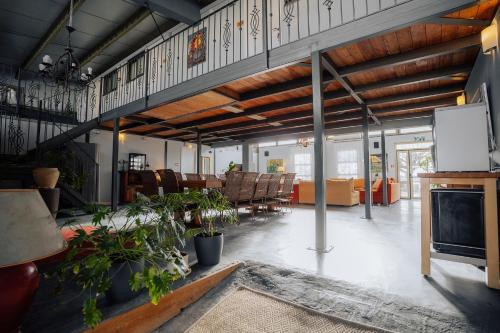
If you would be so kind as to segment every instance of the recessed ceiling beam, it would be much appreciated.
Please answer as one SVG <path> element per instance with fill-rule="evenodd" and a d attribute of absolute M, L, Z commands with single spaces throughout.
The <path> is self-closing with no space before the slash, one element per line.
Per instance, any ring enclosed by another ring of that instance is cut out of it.
<path fill-rule="evenodd" d="M 29 57 L 22 62 L 21 68 L 26 69 L 31 66 L 33 62 L 37 61 L 41 64 L 41 52 L 55 39 L 62 29 L 66 27 L 69 19 L 70 3 L 68 3 L 61 13 L 58 16 L 51 25 L 47 31 L 37 44 L 34 49 L 29 52 Z M 73 0 L 73 13 L 75 13 L 85 0 Z"/>
<path fill-rule="evenodd" d="M 147 6 L 153 11 L 164 17 L 173 19 L 177 21 L 185 23 L 189 25 L 193 24 L 201 19 L 200 9 L 201 9 L 199 2 L 195 0 L 129 0 L 141 6 Z"/>

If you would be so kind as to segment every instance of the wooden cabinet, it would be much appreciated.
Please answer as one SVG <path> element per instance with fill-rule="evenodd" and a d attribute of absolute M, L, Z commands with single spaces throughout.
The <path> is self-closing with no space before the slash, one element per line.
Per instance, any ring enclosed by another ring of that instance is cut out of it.
<path fill-rule="evenodd" d="M 135 197 L 137 192 L 139 192 L 142 188 L 142 183 L 140 175 L 138 171 L 120 171 L 120 203 L 129 203 L 133 201 Z"/>

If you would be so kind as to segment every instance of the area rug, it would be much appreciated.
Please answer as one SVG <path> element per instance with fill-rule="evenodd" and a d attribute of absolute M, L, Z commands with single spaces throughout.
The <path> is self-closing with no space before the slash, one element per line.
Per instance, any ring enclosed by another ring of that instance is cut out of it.
<path fill-rule="evenodd" d="M 379 333 L 387 331 L 349 321 L 333 316 L 324 314 L 270 295 L 244 287 L 240 287 L 233 292 L 213 307 L 185 332 L 188 333 L 242 332 L 251 333 L 298 332 L 323 333 Z"/>
<path fill-rule="evenodd" d="M 378 290 L 366 288 L 343 281 L 318 276 L 285 267 L 280 267 L 253 261 L 246 261 L 244 265 L 195 303 L 186 308 L 177 316 L 166 323 L 155 332 L 159 333 L 184 332 L 227 296 L 242 286 L 268 294 L 278 298 L 322 313 L 365 325 L 400 333 L 439 333 L 462 332 L 472 333 L 487 332 L 500 332 L 500 316 L 494 318 L 486 317 L 468 318 L 463 315 L 445 313 L 413 304 L 411 299 L 404 298 Z"/>

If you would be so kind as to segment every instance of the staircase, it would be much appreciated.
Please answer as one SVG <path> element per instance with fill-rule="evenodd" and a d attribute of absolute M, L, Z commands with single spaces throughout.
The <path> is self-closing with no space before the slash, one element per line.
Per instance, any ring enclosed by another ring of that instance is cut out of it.
<path fill-rule="evenodd" d="M 90 203 L 98 201 L 99 167 L 97 160 L 96 144 L 81 142 L 83 136 L 99 126 L 98 120 L 93 116 L 95 105 L 88 105 L 89 96 L 96 92 L 88 90 L 76 92 L 72 95 L 65 94 L 61 87 L 48 85 L 35 74 L 28 71 L 17 72 L 10 66 L 0 64 L 0 188 L 32 188 L 34 184 L 32 177 L 32 169 L 39 166 L 58 167 L 61 173 L 58 186 L 61 190 L 61 208 L 81 208 Z"/>

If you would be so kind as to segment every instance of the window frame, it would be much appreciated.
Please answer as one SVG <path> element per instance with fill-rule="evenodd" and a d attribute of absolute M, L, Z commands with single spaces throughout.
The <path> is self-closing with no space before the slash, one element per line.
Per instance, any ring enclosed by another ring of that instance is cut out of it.
<path fill-rule="evenodd" d="M 145 69 L 145 54 L 144 52 L 137 55 L 130 59 L 127 63 L 127 83 L 131 82 L 144 75 Z M 140 68 L 143 70 L 138 74 L 137 70 L 138 66 L 141 61 L 142 61 L 142 65 Z M 132 66 L 134 66 L 135 64 L 135 74 L 132 78 Z"/>
<path fill-rule="evenodd" d="M 338 150 L 336 154 L 337 164 L 336 162 L 337 175 L 340 179 L 342 177 L 345 178 L 357 178 L 359 174 L 358 165 L 358 151 L 355 149 L 341 149 L 343 150 Z M 341 165 L 346 165 L 355 166 L 355 173 L 347 173 L 341 172 Z M 352 159 L 347 156 L 348 158 L 345 159 L 340 156 L 343 152 L 348 154 L 354 152 L 354 158 Z"/>
<path fill-rule="evenodd" d="M 295 153 L 294 156 L 294 168 L 296 176 L 297 179 L 306 180 L 312 180 L 313 178 L 312 160 L 311 153 L 303 152 L 299 153 Z M 308 163 L 303 162 L 299 163 L 297 163 L 297 156 L 299 155 L 308 156 Z M 303 173 L 299 173 L 298 171 L 298 167 L 309 167 L 309 175 L 307 175 Z"/>
<path fill-rule="evenodd" d="M 118 84 L 118 71 L 117 69 L 105 75 L 103 79 L 103 96 L 113 92 L 117 90 Z"/>

